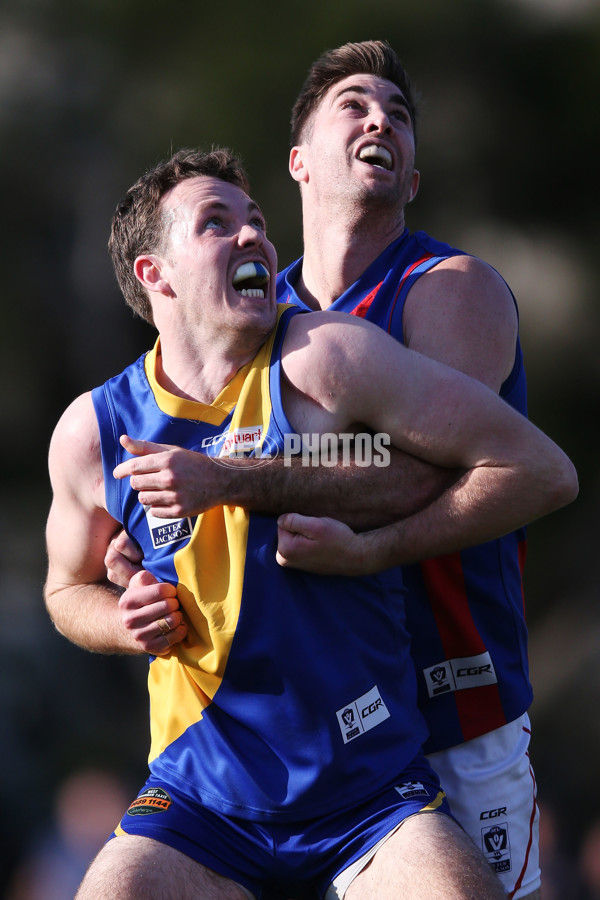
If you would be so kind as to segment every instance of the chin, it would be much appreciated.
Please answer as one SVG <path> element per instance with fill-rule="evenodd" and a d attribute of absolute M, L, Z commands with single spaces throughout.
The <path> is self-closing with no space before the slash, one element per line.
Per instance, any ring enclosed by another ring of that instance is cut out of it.
<path fill-rule="evenodd" d="M 270 306 L 261 309 L 257 308 L 248 310 L 248 321 L 253 323 L 257 329 L 263 329 L 265 334 L 269 333 L 275 326 L 277 317 L 275 306 Z"/>

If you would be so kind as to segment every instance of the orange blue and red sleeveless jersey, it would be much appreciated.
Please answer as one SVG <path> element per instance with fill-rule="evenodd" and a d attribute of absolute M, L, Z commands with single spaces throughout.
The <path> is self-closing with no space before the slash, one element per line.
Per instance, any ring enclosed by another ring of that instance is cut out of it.
<path fill-rule="evenodd" d="M 427 730 L 418 709 L 401 582 L 389 572 L 366 578 L 319 576 L 281 567 L 276 562 L 277 518 L 234 507 L 216 507 L 196 517 L 173 520 L 154 518 L 139 502 L 127 479 L 118 482 L 111 474 L 115 465 L 128 457 L 118 441 L 121 434 L 181 446 L 213 457 L 214 465 L 226 465 L 230 451 L 259 456 L 261 466 L 284 448 L 284 434 L 293 432 L 280 402 L 280 354 L 285 331 L 297 308 L 281 305 L 276 330 L 252 362 L 239 371 L 210 406 L 174 396 L 158 384 L 155 371 L 160 345 L 92 393 L 99 425 L 108 510 L 143 548 L 144 566 L 160 580 L 174 584 L 190 632 L 168 657 L 150 659 L 149 673 L 151 729 L 150 772 L 214 811 L 259 821 L 313 818 L 355 803 L 395 779 L 420 751 Z"/>
<path fill-rule="evenodd" d="M 431 733 L 424 750 L 435 752 L 484 734 L 517 718 L 529 708 L 533 696 L 528 672 L 527 639 L 522 579 L 525 551 L 525 531 L 521 529 L 500 539 L 403 569 L 402 575 L 407 591 L 407 623 L 412 636 L 412 651 L 418 678 L 419 703 Z M 328 308 L 364 317 L 403 342 L 403 309 L 409 291 L 418 278 L 448 257 L 465 254 L 420 232 L 406 232 L 386 248 L 354 284 Z M 501 388 L 500 395 L 521 413 L 526 414 L 526 382 L 520 345 L 517 339 L 513 369 Z M 278 275 L 277 300 L 304 307 L 294 288 L 300 275 L 302 263 L 300 258 Z"/>

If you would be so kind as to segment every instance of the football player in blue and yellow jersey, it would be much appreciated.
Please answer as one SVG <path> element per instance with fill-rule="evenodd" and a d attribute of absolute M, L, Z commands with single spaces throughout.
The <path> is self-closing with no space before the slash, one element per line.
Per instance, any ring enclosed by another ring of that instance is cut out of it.
<path fill-rule="evenodd" d="M 312 574 L 278 564 L 278 519 L 237 506 L 215 506 L 197 515 L 167 517 L 145 501 L 142 480 L 155 450 L 227 469 L 230 454 L 249 453 L 264 471 L 295 433 L 344 434 L 352 431 L 389 436 L 392 445 L 436 465 L 464 471 L 448 492 L 406 520 L 404 534 L 411 553 L 448 552 L 514 528 L 571 500 L 577 488 L 573 468 L 559 447 L 479 382 L 404 348 L 374 325 L 341 313 L 305 313 L 291 305 L 276 305 L 276 256 L 237 160 L 225 151 L 182 151 L 138 180 L 114 214 L 110 248 L 125 299 L 156 326 L 159 336 L 153 349 L 102 386 L 78 398 L 64 413 L 52 438 L 49 462 L 54 496 L 47 527 L 49 565 L 45 602 L 58 629 L 81 646 L 102 652 L 149 653 L 151 740 L 148 780 L 84 878 L 77 900 L 109 896 L 132 898 L 358 897 L 501 898 L 503 891 L 484 858 L 452 818 L 438 780 L 421 751 L 427 731 L 419 709 L 400 577 L 395 569 L 361 576 Z M 104 557 L 112 536 L 122 525 L 143 550 L 145 574 L 121 596 L 105 579 Z"/>

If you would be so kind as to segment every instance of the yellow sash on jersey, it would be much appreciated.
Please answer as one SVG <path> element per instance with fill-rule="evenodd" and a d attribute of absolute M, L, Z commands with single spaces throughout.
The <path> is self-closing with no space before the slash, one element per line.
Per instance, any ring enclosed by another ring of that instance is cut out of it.
<path fill-rule="evenodd" d="M 221 682 L 239 618 L 250 516 L 244 508 L 227 506 L 213 508 L 198 516 L 191 539 L 175 556 L 175 566 L 179 580 L 177 594 L 188 625 L 188 637 L 167 657 L 153 659 L 149 672 L 149 687 L 151 703 L 151 761 L 190 726 L 202 718 L 202 712 L 211 702 Z M 227 434 L 234 434 L 236 429 L 256 435 L 259 426 L 262 430 L 257 446 L 261 445 L 269 425 L 271 410 L 269 383 L 270 361 L 275 335 L 275 330 L 253 360 L 239 371 L 210 406 L 177 397 L 164 390 L 156 381 L 155 372 L 158 343 L 146 359 L 146 372 L 159 407 L 170 416 L 220 424 L 232 409 L 235 409 Z M 282 305 L 278 311 L 278 320 L 286 307 Z"/>

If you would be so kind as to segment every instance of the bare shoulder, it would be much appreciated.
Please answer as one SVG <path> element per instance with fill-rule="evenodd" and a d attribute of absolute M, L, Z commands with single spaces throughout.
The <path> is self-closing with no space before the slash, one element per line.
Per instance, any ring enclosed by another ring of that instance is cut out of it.
<path fill-rule="evenodd" d="M 282 353 L 282 366 L 286 377 L 295 388 L 317 399 L 325 394 L 349 389 L 351 382 L 357 378 L 359 373 L 369 367 L 372 360 L 390 351 L 395 355 L 405 352 L 401 346 L 378 327 L 360 318 L 343 313 L 327 311 L 309 313 L 294 318 L 287 332 Z"/>
<path fill-rule="evenodd" d="M 514 298 L 507 284 L 498 272 L 481 259 L 471 256 L 456 256 L 445 260 L 418 279 L 408 294 L 403 315 L 404 340 L 407 346 L 470 374 L 497 390 L 512 368 L 515 358 L 515 349 L 518 330 L 518 317 Z"/>
<path fill-rule="evenodd" d="M 311 343 L 317 343 L 320 351 L 323 347 L 336 345 L 339 341 L 339 329 L 344 330 L 348 323 L 360 321 L 354 317 L 349 318 L 347 314 L 330 311 L 311 311 L 300 315 L 296 315 L 291 321 L 287 330 L 283 346 L 283 357 L 304 349 Z"/>
<path fill-rule="evenodd" d="M 408 296 L 405 315 L 414 316 L 425 312 L 432 306 L 486 312 L 491 315 L 508 315 L 511 320 L 516 320 L 516 310 L 512 293 L 502 276 L 487 263 L 476 257 L 464 255 L 447 258 L 416 281 Z"/>
<path fill-rule="evenodd" d="M 49 451 L 49 467 L 51 480 L 55 491 L 61 488 L 76 492 L 81 491 L 81 500 L 86 496 L 91 498 L 97 494 L 103 497 L 103 479 L 99 429 L 90 391 L 79 396 L 69 405 L 60 418 L 55 428 L 51 439 Z"/>
<path fill-rule="evenodd" d="M 49 469 L 53 495 L 46 526 L 46 536 L 48 556 L 48 575 L 46 589 L 47 603 L 52 595 L 60 596 L 63 588 L 102 583 L 106 580 L 105 554 L 111 538 L 120 526 L 107 509 L 105 494 L 99 429 L 91 396 L 87 392 L 73 401 L 60 418 L 51 441 L 49 456 Z M 74 622 L 68 616 L 60 621 L 66 629 Z M 58 613 L 60 604 L 53 606 L 54 614 Z M 82 644 L 92 649 L 98 649 L 92 644 Z"/>
<path fill-rule="evenodd" d="M 451 256 L 443 260 L 430 271 L 452 271 L 463 273 L 476 280 L 480 279 L 505 285 L 505 282 L 500 273 L 484 260 L 476 256 L 468 254 L 458 254 L 460 255 Z"/>
<path fill-rule="evenodd" d="M 99 453 L 100 443 L 99 431 L 90 391 L 76 398 L 66 409 L 61 416 L 54 430 L 51 442 L 51 453 L 58 451 L 66 452 L 69 456 L 83 452 L 97 450 Z"/>

